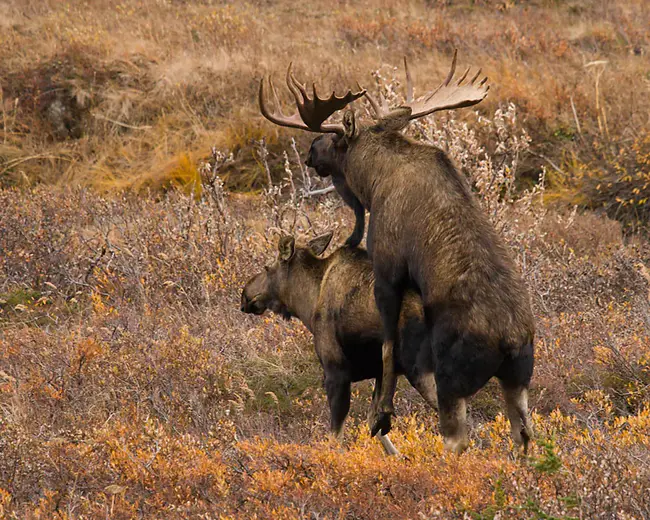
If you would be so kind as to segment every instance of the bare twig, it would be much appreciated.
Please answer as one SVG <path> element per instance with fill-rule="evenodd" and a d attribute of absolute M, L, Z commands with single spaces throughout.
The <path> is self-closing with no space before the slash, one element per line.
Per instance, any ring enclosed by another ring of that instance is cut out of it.
<path fill-rule="evenodd" d="M 534 152 L 532 150 L 528 150 L 529 153 L 544 160 L 555 170 L 560 174 L 564 174 L 564 173 L 561 169 L 561 168 L 545 155 Z"/>
<path fill-rule="evenodd" d="M 269 153 L 266 144 L 264 136 L 261 140 L 256 142 L 257 148 L 258 153 L 266 174 L 267 178 L 267 182 L 270 189 L 273 185 L 270 169 L 268 162 L 268 157 Z"/>
<path fill-rule="evenodd" d="M 583 139 L 580 122 L 579 121 L 573 98 L 573 96 L 570 97 L 570 102 L 575 122 L 577 131 L 580 138 L 583 142 Z"/>
<path fill-rule="evenodd" d="M 311 191 L 307 192 L 304 192 L 303 195 L 305 198 L 322 195 L 335 191 L 335 187 L 332 185 L 329 186 L 324 188 Z"/>
<path fill-rule="evenodd" d="M 301 158 L 300 154 L 297 149 L 297 145 L 295 140 L 292 136 L 291 141 L 291 147 L 296 157 L 296 161 L 300 169 L 303 181 L 303 190 L 307 192 L 311 191 L 311 178 Z"/>
<path fill-rule="evenodd" d="M 227 218 L 224 183 L 218 174 L 225 165 L 233 161 L 233 154 L 219 151 L 216 147 L 212 147 L 211 152 L 211 162 L 205 163 L 201 169 L 202 179 L 208 190 L 207 190 L 215 204 L 218 211 L 222 219 L 226 222 Z"/>

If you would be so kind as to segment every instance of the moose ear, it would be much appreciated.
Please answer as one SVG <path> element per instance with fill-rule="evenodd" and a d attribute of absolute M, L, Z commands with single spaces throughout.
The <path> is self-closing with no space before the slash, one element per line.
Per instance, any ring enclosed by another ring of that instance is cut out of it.
<path fill-rule="evenodd" d="M 352 140 L 356 138 L 358 134 L 358 129 L 357 129 L 355 113 L 351 110 L 345 110 L 343 117 L 343 124 L 345 131 L 345 136 L 347 140 Z"/>
<path fill-rule="evenodd" d="M 280 260 L 285 261 L 289 261 L 293 256 L 295 252 L 295 241 L 294 237 L 285 235 L 280 238 L 278 245 L 279 256 Z"/>
<path fill-rule="evenodd" d="M 384 131 L 400 131 L 408 126 L 412 112 L 411 107 L 399 107 L 393 110 L 387 115 L 378 121 L 376 127 Z"/>
<path fill-rule="evenodd" d="M 325 251 L 329 244 L 333 236 L 333 232 L 328 232 L 313 239 L 309 241 L 307 245 L 310 250 L 314 255 L 319 256 Z"/>

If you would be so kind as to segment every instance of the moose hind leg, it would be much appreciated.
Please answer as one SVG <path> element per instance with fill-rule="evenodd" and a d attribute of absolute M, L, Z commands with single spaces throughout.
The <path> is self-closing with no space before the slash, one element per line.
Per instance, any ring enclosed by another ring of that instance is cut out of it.
<path fill-rule="evenodd" d="M 526 455 L 530 440 L 533 434 L 530 418 L 528 412 L 528 394 L 526 386 L 508 387 L 502 383 L 502 386 L 507 408 L 507 412 L 511 427 L 511 434 L 514 441 L 517 446 L 523 446 L 523 451 Z"/>
<path fill-rule="evenodd" d="M 507 408 L 507 412 L 511 426 L 511 431 L 514 442 L 519 446 L 523 446 L 524 455 L 526 454 L 529 442 L 533 435 L 530 418 L 528 412 L 528 387 L 533 373 L 534 363 L 534 349 L 532 341 L 520 348 L 519 355 L 507 358 L 496 373 L 500 381 L 503 391 Z"/>
<path fill-rule="evenodd" d="M 330 431 L 337 439 L 342 440 L 343 429 L 343 425 L 350 408 L 350 395 L 351 383 L 350 379 L 345 372 L 338 370 L 326 370 L 325 377 L 325 388 L 330 409 Z"/>
<path fill-rule="evenodd" d="M 368 423 L 371 430 L 377 418 L 377 407 L 379 399 L 379 395 L 381 384 L 381 378 L 376 378 L 371 405 L 368 411 Z M 390 456 L 399 455 L 399 452 L 387 435 L 380 434 L 378 436 L 380 442 L 386 454 Z"/>
<path fill-rule="evenodd" d="M 469 445 L 469 440 L 467 431 L 466 414 L 466 402 L 464 398 L 452 398 L 441 394 L 439 389 L 438 397 L 440 424 L 440 429 L 443 436 L 445 448 L 454 453 L 459 454 L 463 452 Z"/>
<path fill-rule="evenodd" d="M 391 417 L 394 412 L 393 399 L 396 386 L 396 380 L 394 354 L 396 344 L 398 340 L 398 324 L 404 289 L 399 283 L 392 284 L 377 276 L 375 286 L 375 299 L 381 316 L 384 333 L 384 341 L 382 347 L 382 363 L 383 367 L 381 388 L 376 421 L 371 429 L 371 435 L 373 436 L 380 431 L 384 436 L 391 430 Z"/>

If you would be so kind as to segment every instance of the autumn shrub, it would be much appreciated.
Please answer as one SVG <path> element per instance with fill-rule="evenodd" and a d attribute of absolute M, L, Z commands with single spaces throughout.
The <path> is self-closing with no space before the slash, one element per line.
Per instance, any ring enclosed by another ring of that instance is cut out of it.
<path fill-rule="evenodd" d="M 621 139 L 617 142 L 609 142 L 597 141 L 591 153 L 582 158 L 573 158 L 569 164 L 569 171 L 574 175 L 569 179 L 565 179 L 564 183 L 572 187 L 575 192 L 574 199 L 583 206 L 602 211 L 612 218 L 622 221 L 627 232 L 642 231 L 647 232 L 649 219 L 647 205 L 650 198 L 650 134 L 645 132 L 628 139 Z"/>

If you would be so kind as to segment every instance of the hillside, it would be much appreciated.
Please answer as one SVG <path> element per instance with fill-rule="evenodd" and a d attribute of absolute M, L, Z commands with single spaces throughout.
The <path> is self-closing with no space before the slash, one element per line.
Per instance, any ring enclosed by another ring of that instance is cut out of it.
<path fill-rule="evenodd" d="M 359 82 L 372 88 L 378 76 L 391 76 L 404 55 L 410 59 L 417 91 L 436 86 L 447 70 L 453 49 L 459 49 L 460 65 L 481 66 L 491 80 L 491 95 L 477 109 L 487 115 L 506 103 L 514 103 L 534 141 L 521 175 L 530 182 L 543 164 L 550 168 L 556 196 L 563 201 L 606 210 L 634 226 L 647 219 L 649 135 L 648 59 L 650 15 L 644 0 L 610 2 L 552 1 L 410 1 L 399 5 L 380 0 L 326 3 L 309 1 L 220 2 L 208 1 L 41 2 L 5 0 L 0 6 L 0 84 L 2 88 L 2 141 L 0 145 L 0 184 L 29 185 L 40 181 L 55 184 L 91 186 L 103 190 L 157 186 L 170 181 L 188 183 L 194 171 L 186 166 L 208 156 L 211 145 L 236 152 L 236 159 L 226 177 L 229 187 L 245 190 L 263 185 L 264 176 L 252 152 L 251 141 L 265 136 L 274 159 L 287 145 L 290 132 L 280 131 L 261 119 L 256 105 L 257 84 L 262 75 L 271 71 L 281 78 L 290 60 L 301 77 L 341 89 Z M 295 132 L 302 149 L 310 137 Z"/>

